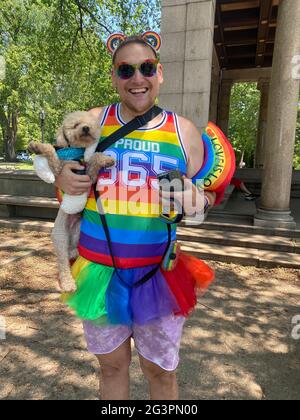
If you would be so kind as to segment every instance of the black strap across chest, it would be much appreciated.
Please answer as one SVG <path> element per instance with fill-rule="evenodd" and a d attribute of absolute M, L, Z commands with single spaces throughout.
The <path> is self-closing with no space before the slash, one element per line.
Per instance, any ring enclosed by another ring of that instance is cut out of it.
<path fill-rule="evenodd" d="M 129 286 L 122 278 L 118 270 L 113 252 L 112 243 L 110 235 L 109 229 L 105 215 L 102 205 L 101 199 L 99 193 L 96 188 L 96 183 L 93 187 L 97 207 L 99 216 L 100 217 L 105 234 L 110 254 L 112 260 L 112 264 L 114 268 L 116 273 L 123 284 L 124 284 L 128 287 Z M 158 271 L 160 268 L 160 262 L 151 270 L 144 276 L 139 280 L 133 284 L 133 288 L 139 286 L 143 284 L 153 277 Z M 168 242 L 161 261 L 163 261 L 166 255 L 168 250 L 171 243 L 171 225 L 167 223 L 168 235 Z"/>
<path fill-rule="evenodd" d="M 103 140 L 97 147 L 96 152 L 102 152 L 113 145 L 117 141 L 134 131 L 144 126 L 160 114 L 164 110 L 154 105 L 151 109 L 144 114 L 135 118 Z M 100 217 L 105 234 L 113 266 L 115 271 L 122 283 L 129 287 L 129 286 L 122 278 L 118 270 L 113 252 L 111 239 L 109 229 L 103 208 L 100 195 L 96 188 L 97 188 L 96 183 L 93 186 L 95 198 L 99 216 Z M 160 264 L 157 265 L 131 287 L 136 287 L 142 285 L 154 276 L 160 268 Z M 162 261 L 166 255 L 171 242 L 171 228 L 170 224 L 167 224 L 168 234 L 168 242 L 163 256 Z"/>
<path fill-rule="evenodd" d="M 117 141 L 122 138 L 134 131 L 144 126 L 158 115 L 164 111 L 158 106 L 154 106 L 144 114 L 140 116 L 135 117 L 134 119 L 130 121 L 100 142 L 95 152 L 102 152 L 111 146 Z"/>

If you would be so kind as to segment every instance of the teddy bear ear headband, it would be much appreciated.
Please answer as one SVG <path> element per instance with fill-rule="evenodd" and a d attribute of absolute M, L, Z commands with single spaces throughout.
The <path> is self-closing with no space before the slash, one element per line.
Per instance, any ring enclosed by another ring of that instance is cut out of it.
<path fill-rule="evenodd" d="M 146 32 L 139 37 L 146 42 L 154 51 L 156 53 L 158 52 L 161 46 L 161 38 L 159 34 L 153 31 L 148 31 Z M 108 38 L 107 43 L 107 47 L 110 53 L 113 55 L 122 42 L 123 42 L 128 38 L 125 34 L 118 32 L 119 33 L 114 33 Z"/>

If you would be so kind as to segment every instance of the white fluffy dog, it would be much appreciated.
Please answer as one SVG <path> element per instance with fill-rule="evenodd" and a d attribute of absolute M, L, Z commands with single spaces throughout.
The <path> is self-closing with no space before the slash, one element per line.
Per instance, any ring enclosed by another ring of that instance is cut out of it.
<path fill-rule="evenodd" d="M 38 176 L 46 182 L 53 183 L 62 170 L 67 161 L 76 160 L 81 151 L 84 156 L 84 161 L 87 162 L 86 172 L 90 177 L 94 184 L 97 180 L 99 169 L 113 166 L 115 162 L 114 159 L 101 153 L 95 153 L 101 133 L 101 129 L 99 121 L 90 112 L 78 111 L 68 115 L 64 120 L 62 126 L 58 131 L 57 136 L 57 147 L 63 150 L 56 151 L 54 147 L 50 144 L 31 142 L 28 148 L 30 151 L 37 154 L 34 164 Z M 84 194 L 80 196 L 72 196 L 65 194 L 58 213 L 52 233 L 52 238 L 58 261 L 59 275 L 60 285 L 63 292 L 74 292 L 76 288 L 75 282 L 72 276 L 70 268 L 69 260 L 78 257 L 77 247 L 80 231 L 80 213 L 84 208 L 87 200 L 88 194 Z M 59 159 L 58 154 L 63 156 Z"/>

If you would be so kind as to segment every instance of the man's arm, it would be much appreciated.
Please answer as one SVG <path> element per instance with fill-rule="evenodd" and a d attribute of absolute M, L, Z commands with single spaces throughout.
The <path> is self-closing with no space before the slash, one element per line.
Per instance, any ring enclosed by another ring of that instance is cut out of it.
<path fill-rule="evenodd" d="M 89 192 L 91 185 L 91 181 L 88 175 L 79 175 L 75 174 L 72 170 L 74 169 L 78 170 L 84 168 L 77 162 L 70 162 L 65 164 L 61 173 L 55 180 L 55 186 L 57 187 L 66 193 L 72 195 L 80 195 Z M 98 107 L 90 110 L 88 112 L 92 113 L 95 117 L 99 119 L 99 125 L 103 114 L 103 108 Z"/>

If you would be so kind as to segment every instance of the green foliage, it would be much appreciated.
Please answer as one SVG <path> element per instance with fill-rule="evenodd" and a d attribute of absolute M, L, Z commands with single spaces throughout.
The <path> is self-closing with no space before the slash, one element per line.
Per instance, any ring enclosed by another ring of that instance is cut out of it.
<path fill-rule="evenodd" d="M 45 130 L 45 139 L 49 142 L 54 140 L 57 127 L 61 124 L 64 114 L 74 110 L 86 109 L 107 104 L 118 100 L 110 81 L 111 59 L 106 50 L 105 41 L 109 34 L 121 29 L 127 34 L 145 31 L 149 29 L 158 29 L 160 22 L 160 9 L 158 0 L 141 1 L 128 0 L 0 0 L 0 53 L 6 60 L 6 72 L 4 80 L 0 80 L 0 155 L 10 141 L 10 147 L 17 150 L 25 148 L 31 139 L 41 140 L 41 131 L 39 113 L 42 108 L 46 111 Z"/>
<path fill-rule="evenodd" d="M 299 97 L 298 112 L 298 117 L 296 129 L 296 139 L 295 146 L 294 159 L 293 164 L 295 169 L 299 169 L 300 171 L 300 99 Z"/>
<path fill-rule="evenodd" d="M 254 158 L 256 146 L 257 132 L 259 115 L 260 101 L 260 93 L 256 87 L 256 83 L 242 83 L 234 85 L 232 89 L 229 128 L 229 137 L 231 140 L 237 153 L 237 159 L 239 160 L 242 153 L 244 152 L 244 160 L 246 163 L 247 167 L 252 167 L 254 162 Z M 300 99 L 299 97 L 298 118 L 296 132 L 295 151 L 293 164 L 295 169 L 300 169 Z"/>
<path fill-rule="evenodd" d="M 256 145 L 257 132 L 260 100 L 260 93 L 256 87 L 257 85 L 253 83 L 239 83 L 233 85 L 231 98 L 231 102 L 229 126 L 229 137 L 232 142 L 234 147 L 237 152 L 237 158 L 239 159 L 240 155 L 244 152 L 244 161 L 246 162 L 247 168 L 253 166 L 253 161 Z"/>
<path fill-rule="evenodd" d="M 113 27 L 127 35 L 139 33 L 149 30 L 154 30 L 159 31 L 160 25 L 160 17 L 161 11 L 160 0 L 116 0 L 112 2 L 104 2 L 106 7 L 102 7 L 102 17 L 105 21 L 108 27 Z"/>

